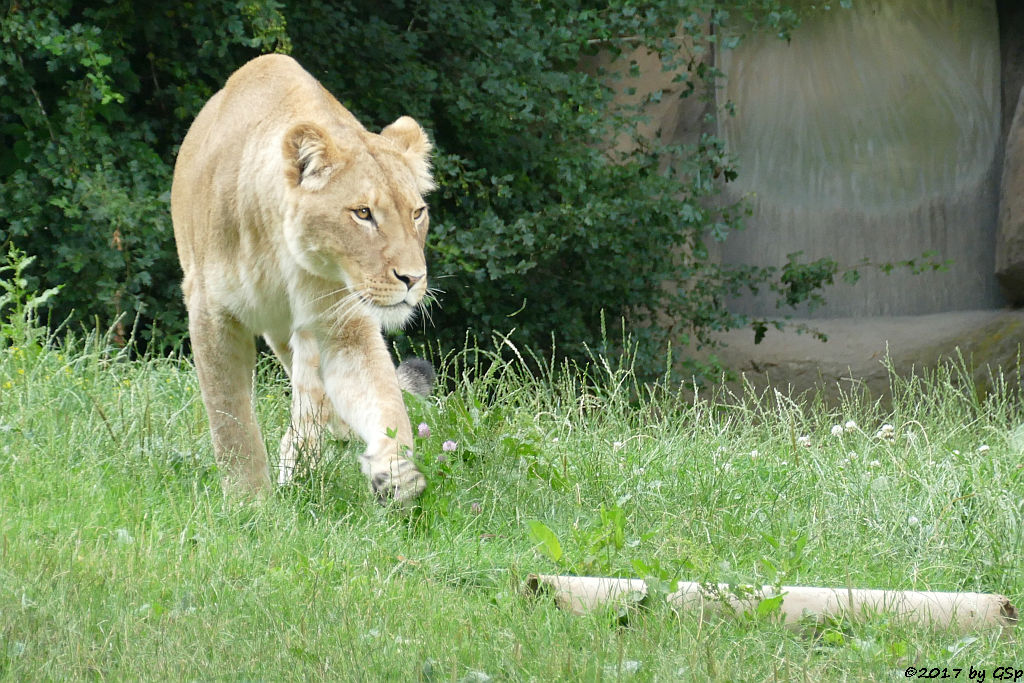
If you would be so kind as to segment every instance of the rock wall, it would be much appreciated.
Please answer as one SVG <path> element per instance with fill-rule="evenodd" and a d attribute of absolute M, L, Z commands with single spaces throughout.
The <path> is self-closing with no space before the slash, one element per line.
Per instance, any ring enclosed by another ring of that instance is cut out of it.
<path fill-rule="evenodd" d="M 789 253 L 801 251 L 808 260 L 829 256 L 851 265 L 864 257 L 877 264 L 918 257 L 925 251 L 938 251 L 940 259 L 953 259 L 948 272 L 919 275 L 862 270 L 862 279 L 854 286 L 839 284 L 827 293 L 828 306 L 812 316 L 908 315 L 997 306 L 1001 300 L 994 273 L 1001 119 L 999 28 L 995 0 L 953 0 L 933 3 L 916 0 L 858 0 L 851 9 L 817 13 L 808 18 L 788 43 L 769 35 L 752 35 L 734 51 L 720 51 L 717 62 L 728 77 L 718 101 L 735 103 L 736 116 L 719 116 L 720 133 L 739 159 L 740 177 L 727 187 L 731 198 L 749 197 L 754 211 L 746 232 L 727 242 L 722 252 L 725 262 L 782 265 Z M 772 297 L 764 295 L 733 302 L 736 310 L 757 315 L 777 314 Z"/>
<path fill-rule="evenodd" d="M 789 252 L 802 251 L 810 258 L 829 256 L 851 264 L 865 256 L 877 262 L 913 258 L 930 249 L 956 261 L 949 272 L 915 276 L 870 273 L 854 287 L 836 287 L 815 320 L 794 320 L 786 332 L 770 331 L 764 342 L 755 346 L 750 329 L 721 333 L 717 357 L 757 390 L 769 385 L 795 393 L 823 389 L 825 398 L 837 401 L 854 389 L 882 399 L 889 393 L 891 370 L 903 375 L 962 359 L 981 393 L 992 387 L 994 372 L 1008 384 L 1020 387 L 1024 311 L 996 310 L 1005 302 L 1024 306 L 1024 3 L 1019 0 L 856 0 L 853 9 L 823 12 L 807 21 L 787 44 L 771 36 L 750 37 L 737 51 L 715 56 L 728 78 L 718 103 L 733 100 L 738 116 L 719 119 L 721 132 L 739 157 L 740 178 L 727 187 L 731 197 L 747 196 L 756 210 L 747 232 L 728 242 L 722 257 L 731 262 L 781 265 Z M 705 128 L 706 105 L 697 98 L 680 99 L 671 78 L 654 58 L 640 50 L 615 63 L 597 59 L 587 67 L 620 71 L 620 100 L 637 104 L 650 92 L 663 89 L 665 96 L 647 110 L 651 118 L 646 134 L 660 133 L 668 142 L 692 142 Z M 743 311 L 775 315 L 774 301 L 751 298 L 733 303 Z M 827 344 L 797 330 L 804 325 L 829 336 Z M 640 71 L 639 78 L 624 77 L 632 61 Z"/>
<path fill-rule="evenodd" d="M 977 310 L 915 316 L 860 318 L 841 318 L 813 321 L 814 328 L 828 336 L 829 342 L 822 343 L 806 333 L 800 334 L 792 327 L 782 332 L 771 332 L 761 344 L 755 345 L 749 331 L 734 330 L 721 334 L 719 338 L 725 346 L 715 351 L 717 359 L 736 374 L 724 385 L 739 396 L 748 387 L 760 393 L 770 386 L 792 396 L 818 395 L 830 405 L 840 404 L 845 396 L 858 392 L 874 400 L 891 398 L 893 375 L 904 377 L 931 371 L 940 364 L 950 364 L 962 369 L 981 397 L 1001 386 L 1020 387 L 1022 358 L 1019 345 L 1024 337 L 1024 311 Z"/>
<path fill-rule="evenodd" d="M 1022 89 L 1013 119 L 1006 140 L 999 206 L 999 225 L 997 247 L 996 273 L 1008 299 L 1016 305 L 1024 303 L 1024 89 Z"/>
<path fill-rule="evenodd" d="M 1006 299 L 1016 306 L 1024 304 L 1024 7 L 1018 3 L 1001 2 L 1000 7 L 1000 30 L 1003 73 L 1004 152 L 999 204 L 999 218 L 996 254 L 996 273 Z"/>
<path fill-rule="evenodd" d="M 1024 3 L 1019 0 L 996 0 L 1000 33 L 999 37 L 1002 67 L 1002 104 L 1003 134 L 1004 140 L 1016 110 L 1019 94 L 1024 84 Z"/>

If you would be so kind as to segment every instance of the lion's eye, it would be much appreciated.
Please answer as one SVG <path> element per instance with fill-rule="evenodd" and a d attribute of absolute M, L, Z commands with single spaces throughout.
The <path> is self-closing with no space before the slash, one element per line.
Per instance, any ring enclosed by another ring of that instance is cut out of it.
<path fill-rule="evenodd" d="M 372 220 L 372 214 L 369 208 L 365 207 L 361 207 L 353 210 L 353 214 L 359 219 L 365 221 Z"/>
<path fill-rule="evenodd" d="M 414 221 L 418 221 L 425 215 L 426 211 L 426 207 L 420 207 L 413 212 L 413 217 Z"/>

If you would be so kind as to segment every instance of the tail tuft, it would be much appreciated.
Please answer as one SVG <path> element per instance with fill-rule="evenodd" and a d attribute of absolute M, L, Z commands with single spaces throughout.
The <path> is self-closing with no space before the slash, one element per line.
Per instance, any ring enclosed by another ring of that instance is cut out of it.
<path fill-rule="evenodd" d="M 431 394 L 436 378 L 436 373 L 429 361 L 419 358 L 411 358 L 402 362 L 397 368 L 398 383 L 402 390 L 424 397 Z"/>

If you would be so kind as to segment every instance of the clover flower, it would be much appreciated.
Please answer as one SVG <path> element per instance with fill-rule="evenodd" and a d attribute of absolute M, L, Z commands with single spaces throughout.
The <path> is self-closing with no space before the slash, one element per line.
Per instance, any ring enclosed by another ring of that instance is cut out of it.
<path fill-rule="evenodd" d="M 458 446 L 458 442 L 451 440 L 446 440 L 442 445 L 442 450 L 446 452 L 452 452 L 456 450 Z"/>
<path fill-rule="evenodd" d="M 431 434 L 431 431 L 428 425 L 424 422 L 419 424 L 417 428 L 417 433 L 420 438 L 429 438 Z"/>

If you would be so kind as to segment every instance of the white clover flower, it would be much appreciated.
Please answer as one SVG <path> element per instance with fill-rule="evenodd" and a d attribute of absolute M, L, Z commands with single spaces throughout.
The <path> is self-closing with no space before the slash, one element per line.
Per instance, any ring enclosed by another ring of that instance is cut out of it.
<path fill-rule="evenodd" d="M 872 467 L 878 467 L 881 465 L 880 461 L 876 459 L 869 462 L 869 466 Z"/>
<path fill-rule="evenodd" d="M 458 447 L 458 442 L 451 440 L 446 440 L 442 445 L 442 450 L 446 452 L 451 452 L 455 451 Z"/>
<path fill-rule="evenodd" d="M 911 527 L 915 527 L 919 525 L 920 521 L 918 517 L 912 515 L 908 517 L 907 524 Z"/>
<path fill-rule="evenodd" d="M 847 455 L 847 459 L 850 461 L 854 461 L 855 460 L 859 457 L 857 452 L 854 451 L 850 451 Z"/>
<path fill-rule="evenodd" d="M 977 452 L 981 454 L 987 453 L 990 449 L 989 445 L 983 444 L 978 447 Z"/>
<path fill-rule="evenodd" d="M 620 450 L 624 444 L 620 441 L 614 441 L 612 445 L 613 446 L 613 450 Z"/>
<path fill-rule="evenodd" d="M 756 449 L 752 449 L 749 454 L 750 459 L 757 459 L 760 455 L 758 450 Z"/>
<path fill-rule="evenodd" d="M 810 436 L 805 435 L 797 438 L 797 444 L 803 447 L 811 447 L 811 440 Z"/>
<path fill-rule="evenodd" d="M 849 432 L 857 430 L 858 426 L 855 421 L 851 419 L 846 422 L 843 426 L 845 431 Z"/>
<path fill-rule="evenodd" d="M 843 426 L 837 424 L 832 426 L 831 431 L 831 435 L 835 437 L 841 436 L 844 432 Z"/>
<path fill-rule="evenodd" d="M 894 440 L 896 435 L 894 426 L 890 424 L 883 424 L 877 432 L 876 431 L 875 438 L 877 439 L 890 441 Z"/>

